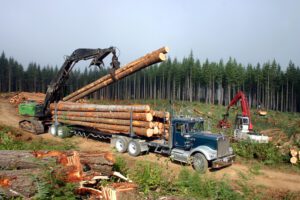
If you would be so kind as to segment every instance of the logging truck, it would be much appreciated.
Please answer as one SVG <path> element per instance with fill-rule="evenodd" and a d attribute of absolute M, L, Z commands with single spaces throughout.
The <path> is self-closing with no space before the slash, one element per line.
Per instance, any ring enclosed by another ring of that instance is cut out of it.
<path fill-rule="evenodd" d="M 92 137 L 110 141 L 111 146 L 115 148 L 117 152 L 124 153 L 128 152 L 128 154 L 135 157 L 151 152 L 169 156 L 171 160 L 187 164 L 191 164 L 196 171 L 203 173 L 209 168 L 219 168 L 231 165 L 235 157 L 231 146 L 230 145 L 229 138 L 221 134 L 212 134 L 204 131 L 204 122 L 203 118 L 182 117 L 175 117 L 170 120 L 170 124 L 168 128 L 169 134 L 163 132 L 159 138 L 155 137 L 148 137 L 144 135 L 134 133 L 135 128 L 133 126 L 132 114 L 131 112 L 130 126 L 128 134 L 121 133 L 119 134 L 115 133 L 113 134 L 109 131 L 100 131 L 99 129 L 80 125 L 70 125 L 70 122 L 66 121 L 62 123 L 57 120 L 49 129 L 49 132 L 53 135 L 57 135 L 62 137 L 69 136 L 73 134 L 85 137 Z M 58 120 L 58 116 L 54 114 L 54 118 Z M 167 130 L 166 126 L 163 130 Z"/>
<path fill-rule="evenodd" d="M 57 76 L 53 79 L 48 87 L 45 99 L 43 103 L 31 102 L 27 102 L 19 104 L 19 114 L 27 117 L 18 123 L 21 129 L 37 134 L 43 133 L 48 129 L 51 134 L 65 137 L 74 134 L 82 136 L 104 139 L 109 139 L 112 145 L 117 151 L 122 153 L 127 152 L 132 156 L 137 156 L 151 151 L 169 156 L 172 160 L 188 164 L 192 164 L 195 169 L 200 172 L 206 171 L 208 167 L 217 168 L 229 165 L 233 162 L 234 156 L 229 140 L 226 136 L 219 134 L 212 134 L 206 133 L 203 129 L 204 120 L 200 118 L 167 117 L 162 115 L 162 111 L 157 111 L 153 112 L 148 105 L 135 106 L 97 105 L 74 103 L 78 100 L 125 77 L 151 65 L 166 60 L 165 54 L 169 51 L 167 47 L 163 47 L 144 56 L 120 68 L 120 66 L 114 46 L 106 49 L 76 49 L 65 61 Z M 92 59 L 91 65 L 102 66 L 104 58 L 110 54 L 113 54 L 110 73 L 72 93 L 63 98 L 60 94 L 71 70 L 78 61 Z M 63 99 L 63 102 L 57 104 L 55 103 Z"/>

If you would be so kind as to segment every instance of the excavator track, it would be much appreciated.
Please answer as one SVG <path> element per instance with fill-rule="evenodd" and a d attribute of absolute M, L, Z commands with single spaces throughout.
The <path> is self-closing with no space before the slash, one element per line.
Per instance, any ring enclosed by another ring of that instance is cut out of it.
<path fill-rule="evenodd" d="M 44 133 L 44 127 L 41 121 L 35 120 L 23 120 L 19 122 L 19 126 L 22 130 L 30 132 L 37 135 L 40 134 Z"/>

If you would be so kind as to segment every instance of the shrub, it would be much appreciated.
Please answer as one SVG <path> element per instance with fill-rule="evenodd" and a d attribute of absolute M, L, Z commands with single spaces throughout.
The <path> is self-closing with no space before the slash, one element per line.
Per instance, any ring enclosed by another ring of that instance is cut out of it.
<path fill-rule="evenodd" d="M 189 197 L 196 199 L 222 199 L 227 200 L 225 199 L 231 200 L 238 199 L 242 199 L 242 195 L 241 195 L 233 190 L 230 185 L 226 180 L 219 181 L 211 178 L 205 178 L 196 172 L 192 172 L 192 173 L 186 169 L 181 170 L 181 171 L 175 184 L 175 186 L 178 190 L 179 195 L 183 196 L 184 195 L 189 195 Z"/>
<path fill-rule="evenodd" d="M 155 190 L 159 188 L 161 189 L 163 185 L 168 185 L 167 180 L 163 175 L 162 170 L 162 169 L 159 165 L 148 162 L 137 162 L 136 166 L 130 171 L 130 175 L 133 180 L 134 181 L 139 185 L 139 189 L 145 194 L 148 194 L 151 190 Z"/>
<path fill-rule="evenodd" d="M 232 144 L 234 149 L 234 152 L 238 155 L 245 158 L 249 158 L 251 159 L 253 158 L 263 162 L 263 163 L 268 164 L 275 164 L 281 162 L 283 162 L 283 157 L 280 153 L 278 149 L 274 144 L 270 143 L 256 143 L 248 141 L 240 141 L 237 143 Z"/>
<path fill-rule="evenodd" d="M 122 157 L 118 156 L 117 155 L 116 160 L 113 166 L 113 171 L 116 171 L 122 173 L 123 175 L 127 175 L 128 171 L 128 169 L 127 165 L 125 161 Z"/>

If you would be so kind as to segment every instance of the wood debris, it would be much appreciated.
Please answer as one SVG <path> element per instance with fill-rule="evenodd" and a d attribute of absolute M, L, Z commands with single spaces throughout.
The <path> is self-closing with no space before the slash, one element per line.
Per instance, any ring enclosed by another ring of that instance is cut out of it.
<path fill-rule="evenodd" d="M 37 93 L 25 92 L 21 92 L 17 94 L 10 98 L 10 103 L 16 105 L 17 105 L 25 101 L 33 101 L 37 103 L 43 103 L 45 98 L 45 94 L 43 93 Z"/>
<path fill-rule="evenodd" d="M 126 189 L 132 194 L 136 192 L 136 185 L 127 181 L 125 177 L 118 173 L 113 171 L 112 168 L 114 162 L 114 158 L 110 152 L 89 152 L 67 151 L 0 151 L 0 168 L 2 169 L 0 172 L 0 192 L 11 198 L 15 197 L 30 198 L 34 196 L 37 192 L 37 188 L 38 180 L 47 172 L 44 170 L 51 170 L 53 175 L 58 179 L 65 182 L 71 182 L 79 185 L 76 190 L 77 194 L 85 196 L 94 196 L 94 199 L 116 199 L 114 197 L 118 196 L 118 199 L 125 199 L 120 197 L 120 193 L 125 192 L 119 188 Z M 113 181 L 102 188 L 101 181 L 106 180 L 106 183 L 112 176 L 121 177 L 118 188 Z M 56 162 L 56 166 L 53 166 L 53 158 Z"/>

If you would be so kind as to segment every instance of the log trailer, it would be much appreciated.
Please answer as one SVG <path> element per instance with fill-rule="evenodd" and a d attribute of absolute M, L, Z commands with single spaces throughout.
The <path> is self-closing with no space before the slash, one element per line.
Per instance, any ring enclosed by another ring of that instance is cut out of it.
<path fill-rule="evenodd" d="M 103 59 L 112 53 L 111 72 L 112 76 L 114 76 L 114 71 L 120 67 L 120 64 L 116 55 L 116 47 L 110 47 L 103 49 L 85 49 L 81 48 L 76 50 L 68 57 L 66 59 L 58 73 L 55 77 L 51 82 L 47 89 L 46 96 L 44 100 L 44 103 L 40 104 L 35 102 L 27 102 L 19 104 L 19 114 L 28 118 L 19 121 L 19 127 L 24 130 L 35 134 L 39 134 L 44 133 L 47 128 L 51 125 L 51 121 L 50 104 L 56 101 L 59 101 L 62 97 L 61 92 L 65 83 L 68 78 L 71 71 L 76 63 L 82 60 L 88 60 L 92 59 L 90 66 L 94 65 L 99 67 L 103 65 Z"/>
<path fill-rule="evenodd" d="M 253 125 L 251 121 L 250 112 L 250 108 L 249 108 L 247 99 L 245 95 L 242 91 L 239 91 L 234 97 L 231 101 L 229 105 L 227 106 L 227 110 L 225 114 L 223 115 L 223 119 L 219 121 L 218 126 L 220 128 L 227 129 L 225 128 L 230 128 L 231 125 L 228 121 L 229 113 L 229 109 L 240 101 L 241 104 L 242 114 L 237 114 L 236 116 L 234 128 L 234 139 L 238 141 L 241 140 L 248 140 L 261 143 L 268 143 L 269 141 L 269 137 L 253 131 Z"/>
<path fill-rule="evenodd" d="M 178 162 L 192 165 L 195 170 L 203 174 L 209 168 L 219 168 L 231 165 L 233 163 L 235 156 L 228 137 L 221 134 L 216 134 L 206 133 L 204 130 L 204 122 L 203 118 L 183 117 L 175 117 L 170 120 L 171 122 L 169 129 L 170 131 L 166 139 L 163 134 L 161 138 L 146 137 L 135 134 L 134 130 L 131 122 L 129 134 L 112 134 L 108 132 L 103 132 L 93 128 L 89 127 L 60 123 L 58 122 L 52 125 L 49 130 L 52 135 L 64 136 L 77 135 L 84 137 L 90 137 L 97 138 L 101 140 L 109 140 L 112 147 L 121 153 L 128 152 L 129 155 L 134 157 L 151 152 L 160 154 L 170 157 L 172 161 L 176 161 Z M 57 118 L 54 113 L 54 118 Z"/>

